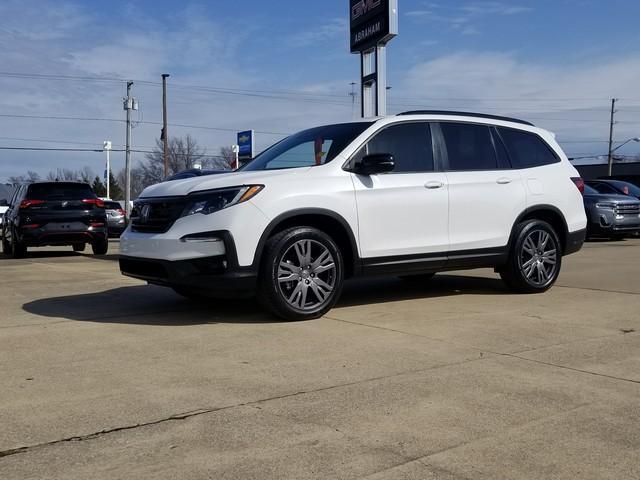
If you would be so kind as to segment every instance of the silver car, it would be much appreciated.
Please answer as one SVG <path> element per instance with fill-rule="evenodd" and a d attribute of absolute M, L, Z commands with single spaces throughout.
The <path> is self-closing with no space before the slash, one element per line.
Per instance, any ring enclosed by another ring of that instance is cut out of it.
<path fill-rule="evenodd" d="M 107 216 L 108 232 L 110 236 L 119 236 L 126 229 L 127 221 L 125 212 L 120 203 L 115 201 L 105 200 L 104 203 Z"/>
<path fill-rule="evenodd" d="M 623 238 L 624 236 L 636 233 L 640 231 L 640 201 L 630 196 L 614 194 L 604 194 L 600 193 L 588 185 L 585 185 L 584 196 L 584 201 L 588 222 L 588 236 L 599 235 L 614 238 Z"/>

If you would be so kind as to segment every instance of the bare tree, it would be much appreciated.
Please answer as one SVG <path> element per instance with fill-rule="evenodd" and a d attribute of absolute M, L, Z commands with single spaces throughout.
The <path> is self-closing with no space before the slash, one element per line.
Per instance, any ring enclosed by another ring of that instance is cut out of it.
<path fill-rule="evenodd" d="M 40 176 L 37 172 L 31 171 L 27 171 L 26 175 L 12 176 L 8 178 L 8 183 L 15 185 L 25 183 L 32 183 L 40 180 Z"/>
<path fill-rule="evenodd" d="M 235 156 L 233 152 L 231 147 L 220 147 L 219 155 L 219 159 L 223 169 L 233 169 L 235 162 Z"/>

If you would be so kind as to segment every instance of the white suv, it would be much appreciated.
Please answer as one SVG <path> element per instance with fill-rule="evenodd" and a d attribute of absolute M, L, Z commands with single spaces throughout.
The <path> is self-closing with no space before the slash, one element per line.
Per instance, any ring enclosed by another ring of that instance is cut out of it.
<path fill-rule="evenodd" d="M 293 135 L 270 147 L 238 172 L 161 183 L 147 188 L 135 203 L 131 223 L 122 236 L 120 267 L 123 274 L 170 287 L 187 297 L 256 295 L 263 305 L 281 318 L 295 320 L 319 317 L 333 307 L 341 293 L 344 279 L 361 275 L 400 275 L 429 279 L 435 272 L 493 266 L 514 291 L 532 293 L 546 291 L 557 279 L 563 256 L 580 250 L 585 237 L 586 219 L 582 196 L 583 182 L 550 133 L 521 120 L 469 113 L 422 111 L 384 118 L 317 127 Z"/>

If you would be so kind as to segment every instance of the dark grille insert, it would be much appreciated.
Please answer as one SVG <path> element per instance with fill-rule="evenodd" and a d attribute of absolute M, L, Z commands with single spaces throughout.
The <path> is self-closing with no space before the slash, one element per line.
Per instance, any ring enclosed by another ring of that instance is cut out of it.
<path fill-rule="evenodd" d="M 145 233 L 163 233 L 170 229 L 174 222 L 179 218 L 183 211 L 186 203 L 184 199 L 159 199 L 147 200 L 143 199 L 135 202 L 131 217 L 132 230 Z"/>
<path fill-rule="evenodd" d="M 122 273 L 134 276 L 155 279 L 167 279 L 168 275 L 166 270 L 162 264 L 153 261 L 135 260 L 124 258 L 119 259 L 120 265 L 120 269 Z"/>

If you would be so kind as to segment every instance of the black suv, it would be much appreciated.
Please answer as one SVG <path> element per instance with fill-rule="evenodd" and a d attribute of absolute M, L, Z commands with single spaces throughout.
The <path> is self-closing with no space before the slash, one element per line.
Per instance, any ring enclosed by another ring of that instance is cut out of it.
<path fill-rule="evenodd" d="M 83 251 L 87 243 L 91 244 L 94 255 L 104 255 L 108 251 L 107 220 L 103 201 L 97 197 L 88 184 L 76 182 L 38 182 L 18 187 L 11 200 L 2 225 L 2 238 L 3 252 L 16 258 L 24 256 L 28 247 L 55 245 L 72 245 L 74 251 Z"/>

